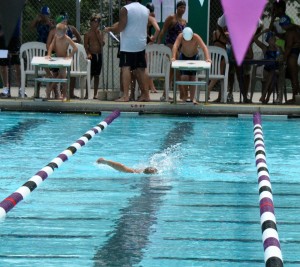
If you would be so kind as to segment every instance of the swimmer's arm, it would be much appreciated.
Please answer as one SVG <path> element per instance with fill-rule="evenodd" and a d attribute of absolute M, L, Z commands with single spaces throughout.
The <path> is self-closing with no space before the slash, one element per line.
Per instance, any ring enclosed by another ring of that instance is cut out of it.
<path fill-rule="evenodd" d="M 262 49 L 262 50 L 264 54 L 267 49 L 267 47 L 263 42 L 262 43 L 259 39 L 260 36 L 268 31 L 268 29 L 264 31 L 262 31 L 256 35 L 255 35 L 253 39 L 255 43 L 258 47 Z"/>
<path fill-rule="evenodd" d="M 54 36 L 47 51 L 47 55 L 46 58 L 49 59 L 51 58 L 52 52 L 54 48 L 56 39 L 56 36 Z"/>
<path fill-rule="evenodd" d="M 104 164 L 109 166 L 118 171 L 128 173 L 137 173 L 141 171 L 137 170 L 128 167 L 118 162 L 116 162 L 104 159 L 105 158 L 99 158 L 97 161 L 98 164 Z"/>
<path fill-rule="evenodd" d="M 125 28 L 127 24 L 127 14 L 128 16 L 127 9 L 124 7 L 122 7 L 119 13 L 119 22 L 118 22 L 114 24 L 110 27 L 106 27 L 104 30 L 105 32 L 109 32 L 110 31 L 114 33 L 118 33 L 122 32 Z"/>
<path fill-rule="evenodd" d="M 196 39 L 198 46 L 202 49 L 204 53 L 206 63 L 207 62 L 211 62 L 210 55 L 209 51 L 203 40 L 198 34 L 194 34 L 194 38 Z"/>
<path fill-rule="evenodd" d="M 172 56 L 171 60 L 174 61 L 176 60 L 179 47 L 181 44 L 183 38 L 183 34 L 181 32 L 177 37 L 172 49 Z"/>
<path fill-rule="evenodd" d="M 70 46 L 72 46 L 72 52 L 70 53 L 71 54 L 66 57 L 68 58 L 72 58 L 74 54 L 78 51 L 78 49 L 75 42 L 69 37 L 67 37 L 67 39 L 69 43 Z"/>
<path fill-rule="evenodd" d="M 172 25 L 173 17 L 174 16 L 169 16 L 165 21 L 162 29 L 159 34 L 157 39 L 157 43 L 160 44 L 162 40 L 162 39 L 167 31 L 168 31 L 168 28 Z"/>
<path fill-rule="evenodd" d="M 153 38 L 152 36 L 152 41 L 155 42 L 160 32 L 160 28 L 155 18 L 151 16 L 150 15 L 148 19 L 152 26 L 154 27 L 155 31 Z"/>

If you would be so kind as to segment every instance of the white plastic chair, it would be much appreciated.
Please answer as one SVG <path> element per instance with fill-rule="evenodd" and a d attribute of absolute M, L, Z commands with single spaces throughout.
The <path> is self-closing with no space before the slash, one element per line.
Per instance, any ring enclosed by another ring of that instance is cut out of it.
<path fill-rule="evenodd" d="M 25 89 L 26 81 L 26 76 L 29 75 L 33 75 L 35 74 L 35 70 L 34 66 L 31 65 L 32 58 L 35 56 L 45 56 L 46 54 L 46 44 L 41 42 L 28 42 L 21 45 L 20 49 L 21 79 L 21 88 Z M 38 74 L 39 76 L 45 75 L 45 73 L 44 69 L 39 69 Z"/>
<path fill-rule="evenodd" d="M 73 77 L 79 78 L 80 80 L 81 98 L 84 98 L 84 92 L 86 88 L 86 81 L 87 83 L 87 87 L 88 93 L 91 88 L 91 62 L 88 58 L 87 60 L 87 55 L 84 46 L 76 43 L 76 45 L 78 49 L 77 53 L 74 54 L 71 69 L 70 76 Z M 69 50 L 69 54 L 72 50 L 72 47 L 70 45 Z M 80 78 L 85 78 L 83 79 Z"/>
<path fill-rule="evenodd" d="M 167 102 L 169 99 L 169 77 L 170 73 L 171 63 L 172 52 L 170 48 L 162 44 L 150 44 L 146 46 L 147 67 L 149 78 L 164 78 L 164 85 L 166 100 Z"/>
<path fill-rule="evenodd" d="M 214 79 L 221 80 L 221 102 L 226 103 L 227 99 L 228 76 L 229 70 L 229 62 L 227 52 L 222 48 L 214 46 L 208 46 L 208 48 L 212 62 L 209 75 L 209 79 Z M 224 57 L 225 63 L 225 72 L 221 74 L 221 62 Z M 198 80 L 199 79 L 205 79 L 205 73 L 200 71 L 197 75 Z M 204 54 L 202 49 L 199 49 L 199 54 L 200 60 L 205 60 Z M 197 89 L 197 100 L 199 101 L 200 90 Z"/>

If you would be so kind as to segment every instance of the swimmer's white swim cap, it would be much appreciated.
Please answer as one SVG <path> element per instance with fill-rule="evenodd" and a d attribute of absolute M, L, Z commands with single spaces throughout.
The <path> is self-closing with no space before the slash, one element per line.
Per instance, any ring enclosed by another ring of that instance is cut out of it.
<path fill-rule="evenodd" d="M 191 28 L 190 27 L 186 27 L 185 29 L 184 27 L 183 33 L 183 37 L 186 41 L 190 41 L 191 40 L 193 36 L 193 32 Z"/>

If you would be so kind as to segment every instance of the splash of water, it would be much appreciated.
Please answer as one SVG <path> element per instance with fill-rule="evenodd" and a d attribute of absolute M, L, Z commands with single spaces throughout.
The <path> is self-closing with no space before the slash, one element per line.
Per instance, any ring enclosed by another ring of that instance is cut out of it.
<path fill-rule="evenodd" d="M 182 156 L 181 147 L 181 143 L 177 143 L 177 144 L 171 146 L 163 150 L 162 152 L 156 153 L 150 158 L 150 166 L 152 166 L 158 169 L 159 173 L 162 173 L 171 172 L 176 169 L 176 166 L 178 166 L 178 161 Z"/>

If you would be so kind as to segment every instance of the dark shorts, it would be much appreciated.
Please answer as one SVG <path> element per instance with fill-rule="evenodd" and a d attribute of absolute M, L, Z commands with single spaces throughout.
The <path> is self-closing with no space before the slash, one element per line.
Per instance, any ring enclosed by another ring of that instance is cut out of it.
<path fill-rule="evenodd" d="M 94 76 L 99 76 L 101 72 L 102 64 L 102 54 L 100 53 L 98 54 L 92 54 L 91 65 L 91 75 Z"/>
<path fill-rule="evenodd" d="M 146 68 L 147 66 L 145 54 L 145 50 L 142 51 L 138 52 L 127 52 L 121 51 L 120 54 L 120 60 L 119 67 L 130 67 L 132 71 L 138 68 Z"/>
<path fill-rule="evenodd" d="M 10 42 L 7 48 L 11 56 L 11 60 L 10 64 L 13 65 L 20 65 L 20 61 L 19 54 L 20 47 L 21 45 L 20 38 L 13 37 Z M 1 58 L 0 61 L 0 66 L 8 66 L 9 64 L 9 59 L 7 58 Z"/>
<path fill-rule="evenodd" d="M 183 54 L 181 53 L 179 56 L 179 60 L 199 60 L 199 55 L 197 54 L 192 57 L 187 57 Z M 181 75 L 194 76 L 196 75 L 197 71 L 193 71 L 184 70 L 180 71 L 180 73 Z"/>

